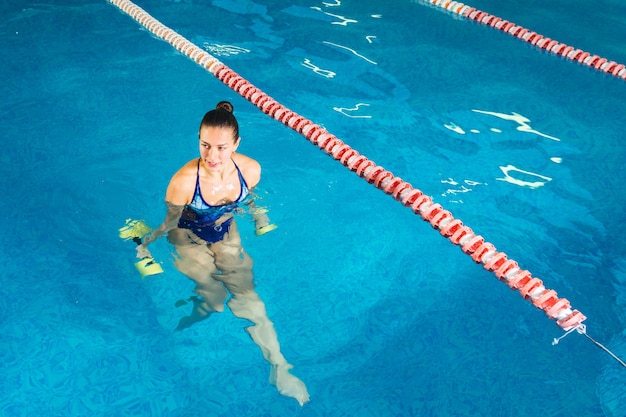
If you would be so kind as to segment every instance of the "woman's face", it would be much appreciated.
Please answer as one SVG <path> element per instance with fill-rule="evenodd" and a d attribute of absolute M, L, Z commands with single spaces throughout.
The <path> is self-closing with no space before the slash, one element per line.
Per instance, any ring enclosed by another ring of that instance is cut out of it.
<path fill-rule="evenodd" d="M 220 172 L 224 170 L 226 165 L 229 161 L 233 152 L 237 149 L 239 142 L 239 138 L 233 139 L 234 132 L 232 128 L 214 127 L 202 126 L 199 133 L 200 154 L 205 166 L 209 171 Z"/>

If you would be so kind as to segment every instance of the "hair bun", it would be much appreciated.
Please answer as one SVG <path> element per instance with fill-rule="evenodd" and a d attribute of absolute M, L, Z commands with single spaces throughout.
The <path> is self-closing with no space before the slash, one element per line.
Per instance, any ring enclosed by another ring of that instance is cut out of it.
<path fill-rule="evenodd" d="M 232 104 L 230 102 L 226 101 L 221 101 L 216 105 L 216 109 L 222 109 L 227 111 L 231 113 L 233 113 L 234 109 Z"/>

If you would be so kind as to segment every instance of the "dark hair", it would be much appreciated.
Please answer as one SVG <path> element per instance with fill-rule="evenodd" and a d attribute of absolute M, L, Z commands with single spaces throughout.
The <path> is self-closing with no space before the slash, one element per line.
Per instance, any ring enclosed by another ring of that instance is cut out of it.
<path fill-rule="evenodd" d="M 227 101 L 220 101 L 216 106 L 216 108 L 206 113 L 203 118 L 200 125 L 200 129 L 203 127 L 210 127 L 231 128 L 234 132 L 234 140 L 237 141 L 239 137 L 239 130 L 238 123 L 233 113 L 234 111 L 233 105 Z"/>

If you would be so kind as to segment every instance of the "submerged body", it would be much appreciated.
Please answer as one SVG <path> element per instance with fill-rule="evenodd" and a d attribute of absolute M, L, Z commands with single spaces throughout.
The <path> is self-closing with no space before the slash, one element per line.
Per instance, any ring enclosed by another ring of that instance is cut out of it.
<path fill-rule="evenodd" d="M 304 382 L 288 372 L 292 368 L 280 351 L 280 346 L 273 324 L 268 318 L 264 304 L 255 290 L 252 259 L 243 249 L 234 214 L 242 204 L 253 205 L 248 195 L 260 180 L 261 168 L 256 160 L 235 152 L 240 142 L 237 123 L 232 114 L 232 105 L 220 108 L 221 102 L 216 109 L 206 114 L 200 128 L 200 158 L 191 160 L 175 173 L 170 182 L 166 194 L 168 212 L 165 221 L 151 236 L 147 237 L 139 248 L 138 257 L 145 256 L 148 244 L 165 233 L 176 251 L 175 267 L 194 282 L 196 296 L 192 297 L 193 307 L 191 313 L 180 320 L 177 329 L 181 330 L 209 317 L 212 313 L 224 311 L 225 302 L 236 317 L 247 319 L 254 324 L 245 329 L 261 350 L 264 358 L 270 363 L 270 383 L 274 384 L 281 394 L 294 398 L 302 405 L 310 399 Z M 271 230 L 267 216 L 257 211 L 255 217 L 257 231 Z"/>

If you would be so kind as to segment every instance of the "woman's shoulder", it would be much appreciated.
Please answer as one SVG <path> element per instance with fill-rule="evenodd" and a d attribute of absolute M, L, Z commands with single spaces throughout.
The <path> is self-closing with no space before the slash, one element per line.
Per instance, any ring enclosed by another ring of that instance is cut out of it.
<path fill-rule="evenodd" d="M 190 177 L 195 177 L 197 173 L 199 161 L 198 158 L 196 158 L 189 161 L 176 171 L 174 175 L 172 176 L 171 181 L 184 181 Z"/>
<path fill-rule="evenodd" d="M 259 163 L 254 159 L 242 154 L 238 153 L 233 153 L 232 158 L 239 168 L 247 184 L 251 188 L 257 185 L 260 179 L 261 171 L 261 167 Z"/>
<path fill-rule="evenodd" d="M 181 205 L 189 203 L 195 189 L 196 179 L 198 164 L 198 158 L 191 160 L 181 167 L 172 177 L 168 186 L 166 199 L 172 203 Z"/>

